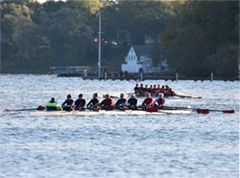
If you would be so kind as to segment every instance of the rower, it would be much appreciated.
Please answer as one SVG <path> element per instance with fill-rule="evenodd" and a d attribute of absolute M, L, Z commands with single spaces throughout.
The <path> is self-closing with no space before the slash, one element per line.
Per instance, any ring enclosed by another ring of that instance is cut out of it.
<path fill-rule="evenodd" d="M 67 95 L 67 99 L 63 102 L 62 106 L 63 110 L 70 111 L 72 111 L 74 106 L 74 100 L 72 98 L 71 93 Z"/>
<path fill-rule="evenodd" d="M 84 111 L 85 109 L 86 100 L 84 99 L 83 98 L 83 94 L 79 94 L 79 100 L 78 98 L 75 102 L 75 110 Z"/>
<path fill-rule="evenodd" d="M 46 108 L 45 106 L 46 110 L 50 111 L 51 109 L 51 111 L 54 110 L 61 110 L 61 106 L 57 104 L 57 101 L 56 103 L 55 98 L 51 98 L 51 102 L 50 100 L 48 104 L 47 102 Z"/>
<path fill-rule="evenodd" d="M 125 106 L 127 103 L 126 99 L 123 97 L 126 96 L 122 93 L 120 94 L 120 98 L 115 104 L 115 109 L 117 109 L 124 110 L 125 108 Z"/>
<path fill-rule="evenodd" d="M 167 94 L 167 96 L 177 96 L 177 95 L 173 90 L 172 92 L 172 88 L 169 88 L 169 90 Z"/>
<path fill-rule="evenodd" d="M 158 84 L 157 89 L 157 96 L 160 92 L 161 94 L 161 88 L 160 84 Z"/>
<path fill-rule="evenodd" d="M 137 95 L 139 92 L 139 84 L 137 83 L 134 89 L 134 91 Z"/>
<path fill-rule="evenodd" d="M 154 102 L 154 107 L 159 107 L 157 108 L 161 109 L 165 106 L 166 100 L 162 97 L 164 97 L 164 94 L 163 93 L 159 93 L 159 98 L 157 98 Z"/>
<path fill-rule="evenodd" d="M 146 95 L 146 94 L 149 90 L 148 85 L 146 83 L 144 90 L 144 95 Z"/>
<path fill-rule="evenodd" d="M 143 101 L 142 106 L 143 110 L 152 106 L 153 106 L 154 101 L 151 97 L 151 94 L 147 92 L 146 94 L 147 98 Z"/>
<path fill-rule="evenodd" d="M 97 111 L 99 107 L 99 100 L 97 99 L 98 95 L 98 93 L 94 93 L 93 96 L 93 100 L 92 98 L 88 104 L 87 103 L 87 108 L 91 110 L 96 110 Z"/>
<path fill-rule="evenodd" d="M 150 88 L 147 89 L 147 93 L 148 91 L 151 95 L 152 93 L 153 85 L 151 83 Z"/>
<path fill-rule="evenodd" d="M 157 89 L 158 91 L 156 84 L 153 85 L 152 93 L 155 97 L 157 94 Z"/>
<path fill-rule="evenodd" d="M 142 96 L 144 95 L 145 89 L 143 86 L 145 86 L 141 83 L 139 90 L 139 95 Z"/>
<path fill-rule="evenodd" d="M 100 107 L 104 110 L 113 110 L 114 108 L 114 103 L 112 99 L 111 99 L 109 94 L 107 94 L 106 93 L 105 98 L 100 104 Z"/>
<path fill-rule="evenodd" d="M 165 86 L 163 84 L 162 86 L 161 93 L 167 94 L 167 91 Z"/>
<path fill-rule="evenodd" d="M 135 99 L 135 94 L 133 93 L 132 92 L 131 97 L 128 101 L 128 109 L 137 110 L 137 102 L 138 102 L 136 98 Z"/>

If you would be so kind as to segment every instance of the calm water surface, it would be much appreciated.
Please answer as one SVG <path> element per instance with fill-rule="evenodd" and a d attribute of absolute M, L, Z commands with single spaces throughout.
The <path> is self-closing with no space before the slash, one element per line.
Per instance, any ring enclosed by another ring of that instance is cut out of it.
<path fill-rule="evenodd" d="M 186 107 L 223 110 L 234 109 L 236 114 L 225 114 L 221 112 L 211 112 L 207 115 L 199 115 L 195 112 L 188 115 L 138 115 L 132 116 L 128 115 L 60 116 L 30 116 L 28 111 L 7 113 L 0 113 L 0 144 L 1 178 L 68 178 L 91 177 L 137 177 L 186 178 L 190 177 L 213 178 L 239 178 L 239 82 L 207 81 L 180 81 L 176 82 L 159 80 L 157 81 L 144 81 L 143 84 L 169 84 L 177 93 L 195 96 L 202 96 L 202 100 L 191 99 L 167 100 L 167 105 Z M 65 99 L 68 93 L 72 93 L 73 99 L 77 98 L 78 94 L 83 93 L 88 102 L 94 92 L 99 92 L 100 96 L 107 93 L 114 95 L 131 92 L 135 85 L 135 81 L 85 81 L 79 78 L 59 78 L 55 76 L 41 75 L 1 75 L 0 101 L 2 105 L 2 110 L 9 109 L 34 108 L 47 103 L 54 96 L 60 105 Z"/>

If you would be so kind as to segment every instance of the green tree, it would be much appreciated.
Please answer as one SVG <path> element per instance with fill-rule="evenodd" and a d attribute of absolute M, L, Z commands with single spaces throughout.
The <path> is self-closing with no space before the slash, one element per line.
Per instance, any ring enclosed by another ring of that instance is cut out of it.
<path fill-rule="evenodd" d="M 11 10 L 12 11 L 8 14 L 4 15 L 4 18 L 10 22 L 13 30 L 12 38 L 16 45 L 18 46 L 20 55 L 27 61 L 30 61 L 30 64 L 32 73 L 34 73 L 34 64 L 35 52 L 37 45 L 37 39 L 36 37 L 37 27 L 32 20 L 30 16 L 32 12 L 25 4 L 21 5 L 17 5 L 12 3 L 8 5 Z"/>
<path fill-rule="evenodd" d="M 239 50 L 239 46 L 237 50 L 236 51 L 237 46 L 231 45 L 225 45 L 227 46 L 219 47 L 217 50 L 217 52 L 218 53 L 207 56 L 204 61 L 204 66 L 207 69 L 213 68 L 214 70 L 214 75 L 222 77 L 227 77 L 238 76 L 238 68 L 237 51 Z"/>
<path fill-rule="evenodd" d="M 91 28 L 85 24 L 83 22 L 80 11 L 76 10 L 71 10 L 66 8 L 62 8 L 56 12 L 53 12 L 48 15 L 47 13 L 43 11 L 41 12 L 42 22 L 42 28 L 47 37 L 51 50 L 51 54 L 57 56 L 59 60 L 59 65 L 65 65 L 69 63 L 68 59 L 72 60 L 73 57 L 79 60 L 83 60 L 86 54 L 86 49 L 94 49 L 93 42 L 94 37 L 93 36 L 93 32 Z"/>

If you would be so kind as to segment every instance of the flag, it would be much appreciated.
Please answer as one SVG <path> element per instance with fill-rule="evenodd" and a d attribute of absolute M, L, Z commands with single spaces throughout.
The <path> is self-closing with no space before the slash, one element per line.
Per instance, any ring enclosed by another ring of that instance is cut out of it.
<path fill-rule="evenodd" d="M 103 36 L 101 42 L 104 42 L 104 38 Z"/>
<path fill-rule="evenodd" d="M 98 17 L 101 13 L 100 9 L 96 14 L 96 17 Z"/>
<path fill-rule="evenodd" d="M 96 38 L 94 40 L 94 44 L 97 44 L 98 42 L 98 36 L 96 36 Z"/>

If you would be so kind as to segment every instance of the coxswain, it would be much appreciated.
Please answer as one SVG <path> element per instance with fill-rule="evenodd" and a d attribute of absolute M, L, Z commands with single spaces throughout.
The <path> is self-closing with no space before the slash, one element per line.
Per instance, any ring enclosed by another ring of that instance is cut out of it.
<path fill-rule="evenodd" d="M 177 96 L 177 95 L 173 90 L 172 92 L 172 88 L 169 88 L 169 90 L 167 94 L 167 96 Z"/>
<path fill-rule="evenodd" d="M 91 110 L 98 110 L 99 106 L 99 100 L 97 99 L 98 95 L 98 93 L 94 93 L 93 96 L 93 100 L 92 98 L 88 104 L 87 103 L 87 108 Z"/>
<path fill-rule="evenodd" d="M 142 106 L 143 110 L 152 106 L 153 106 L 154 101 L 152 97 L 151 99 L 151 94 L 147 92 L 146 95 L 147 98 L 143 101 Z"/>
<path fill-rule="evenodd" d="M 135 93 L 131 94 L 131 98 L 129 99 L 128 100 L 128 109 L 137 110 L 137 105 L 138 101 L 135 97 L 135 94 L 133 94 Z"/>
<path fill-rule="evenodd" d="M 120 94 L 120 98 L 115 104 L 115 109 L 117 109 L 124 110 L 127 103 L 127 100 L 123 97 L 126 96 L 122 93 Z"/>
<path fill-rule="evenodd" d="M 145 89 L 143 84 L 141 82 L 139 90 L 139 95 L 142 96 L 144 95 Z"/>
<path fill-rule="evenodd" d="M 134 92 L 137 94 L 139 94 L 139 84 L 137 83 L 134 89 Z"/>
<path fill-rule="evenodd" d="M 111 99 L 109 94 L 107 94 L 106 93 L 105 98 L 100 104 L 101 109 L 108 110 L 113 110 L 114 108 L 114 103 L 112 99 Z"/>
<path fill-rule="evenodd" d="M 163 93 L 159 93 L 159 98 L 157 98 L 154 102 L 154 106 L 159 108 L 163 108 L 165 106 L 166 100 L 162 97 L 164 97 L 164 94 Z"/>
<path fill-rule="evenodd" d="M 83 94 L 79 94 L 79 100 L 78 98 L 75 102 L 75 110 L 84 111 L 85 109 L 86 100 L 84 99 L 83 98 Z"/>
<path fill-rule="evenodd" d="M 50 111 L 51 109 L 51 111 L 54 110 L 61 110 L 61 106 L 57 104 L 57 101 L 56 103 L 55 98 L 51 98 L 51 102 L 50 100 L 48 104 L 47 102 L 46 108 L 45 106 L 46 110 Z"/>
<path fill-rule="evenodd" d="M 74 100 L 72 98 L 71 93 L 67 95 L 67 99 L 63 102 L 62 106 L 63 110 L 70 111 L 72 111 L 74 106 Z"/>

